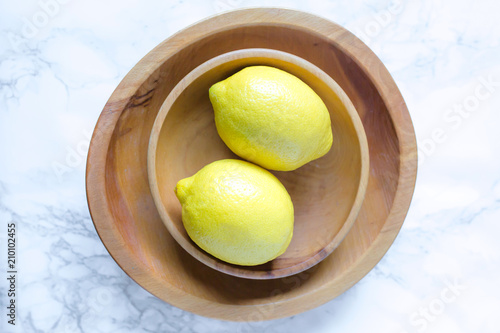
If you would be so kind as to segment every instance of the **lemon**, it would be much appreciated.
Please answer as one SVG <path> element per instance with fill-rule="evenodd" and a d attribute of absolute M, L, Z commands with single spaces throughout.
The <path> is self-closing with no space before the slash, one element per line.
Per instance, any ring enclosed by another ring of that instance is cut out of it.
<path fill-rule="evenodd" d="M 266 66 L 251 66 L 245 68 L 228 78 L 213 85 L 209 90 L 209 97 L 214 109 L 216 127 L 221 138 L 234 153 L 243 158 L 268 169 L 283 171 L 294 170 L 303 165 L 326 154 L 332 146 L 331 120 L 326 106 L 319 96 L 305 83 L 295 76 L 277 68 Z"/>
<path fill-rule="evenodd" d="M 290 196 L 279 180 L 267 170 L 246 161 L 227 159 L 214 162 L 204 167 L 193 176 L 178 181 L 175 191 L 182 206 L 182 218 L 184 226 L 189 236 L 199 247 L 216 257 L 229 263 L 248 266 L 262 264 L 271 260 L 284 253 L 291 240 L 293 232 L 294 211 Z"/>

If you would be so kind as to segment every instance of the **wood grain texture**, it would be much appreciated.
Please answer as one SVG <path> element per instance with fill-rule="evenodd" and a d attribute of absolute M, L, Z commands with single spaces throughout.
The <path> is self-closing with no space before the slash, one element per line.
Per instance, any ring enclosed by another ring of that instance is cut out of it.
<path fill-rule="evenodd" d="M 86 184 L 90 211 L 96 228 L 104 244 L 117 263 L 139 284 L 158 297 L 175 306 L 205 316 L 238 321 L 254 321 L 290 316 L 318 306 L 334 298 L 352 286 L 371 270 L 387 251 L 402 225 L 410 203 L 415 183 L 417 160 L 415 136 L 408 110 L 396 85 L 385 67 L 366 45 L 340 26 L 313 15 L 291 10 L 265 8 L 234 11 L 199 22 L 164 41 L 141 60 L 121 82 L 104 108 L 95 130 L 88 155 Z M 296 275 L 278 279 L 262 280 L 243 279 L 219 272 L 199 262 L 178 245 L 163 225 L 150 192 L 147 173 L 147 155 L 149 138 L 154 121 L 166 97 L 180 80 L 198 65 L 220 54 L 244 48 L 265 48 L 281 50 L 298 56 L 316 65 L 334 79 L 348 95 L 362 120 L 368 141 L 370 157 L 370 173 L 365 198 L 355 223 L 341 244 L 320 263 Z M 179 66 L 187 61 L 192 66 Z"/>
<path fill-rule="evenodd" d="M 226 53 L 211 59 L 197 67 L 178 83 L 163 103 L 152 129 L 148 154 L 148 173 L 151 191 L 161 218 L 172 236 L 186 251 L 205 264 L 217 270 L 236 276 L 255 279 L 281 278 L 301 272 L 320 262 L 338 246 L 354 223 L 362 204 L 368 182 L 369 162 L 368 146 L 362 123 L 352 103 L 339 85 L 322 70 L 305 60 L 285 52 L 268 49 L 244 49 Z M 309 85 L 324 101 L 329 111 L 334 135 L 333 145 L 328 154 L 292 172 L 273 172 L 284 185 L 291 197 L 294 207 L 294 236 L 285 253 L 266 264 L 255 266 L 240 266 L 227 263 L 212 256 L 198 247 L 189 237 L 182 223 L 181 206 L 173 191 L 178 181 L 194 174 L 203 167 L 215 160 L 237 158 L 221 140 L 216 129 L 213 110 L 208 94 L 209 88 L 214 84 L 234 74 L 246 66 L 263 65 L 276 67 L 291 73 Z"/>

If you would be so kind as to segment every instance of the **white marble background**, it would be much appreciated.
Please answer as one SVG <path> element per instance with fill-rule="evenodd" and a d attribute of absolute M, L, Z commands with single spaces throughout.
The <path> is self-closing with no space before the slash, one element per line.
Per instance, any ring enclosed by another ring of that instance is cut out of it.
<path fill-rule="evenodd" d="M 500 29 L 498 24 L 500 3 L 494 0 L 381 0 L 297 1 L 186 0 L 150 1 L 44 0 L 8 1 L 0 1 L 0 264 L 0 332 L 283 332 L 492 333 L 500 331 L 500 241 L 500 112 Z M 180 29 L 210 15 L 233 8 L 270 5 L 299 9 L 317 14 L 343 25 L 361 37 L 386 64 L 400 88 L 411 112 L 420 146 L 420 165 L 416 191 L 407 220 L 393 246 L 376 268 L 354 287 L 336 299 L 318 308 L 290 318 L 258 323 L 233 323 L 204 318 L 175 308 L 151 296 L 122 272 L 101 244 L 88 213 L 84 182 L 86 152 L 90 134 L 107 99 L 125 74 L 153 47 Z M 6 324 L 6 225 L 12 221 L 18 224 L 18 315 L 16 328 Z"/>

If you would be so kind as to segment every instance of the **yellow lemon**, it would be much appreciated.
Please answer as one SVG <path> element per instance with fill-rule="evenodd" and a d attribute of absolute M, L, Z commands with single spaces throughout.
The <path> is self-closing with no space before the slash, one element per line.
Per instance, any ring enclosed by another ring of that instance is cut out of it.
<path fill-rule="evenodd" d="M 332 141 L 331 120 L 326 106 L 319 96 L 305 83 L 295 76 L 277 68 L 266 66 L 251 66 L 245 68 L 228 78 L 213 85 L 209 90 L 209 97 L 215 111 L 215 121 L 218 133 L 227 146 L 237 155 L 247 160 L 269 169 L 283 171 L 293 170 L 307 163 L 324 155 L 331 149 Z"/>
<path fill-rule="evenodd" d="M 293 232 L 294 211 L 290 196 L 279 180 L 267 170 L 246 161 L 227 159 L 214 162 L 204 167 L 193 176 L 178 181 L 175 191 L 182 206 L 182 219 L 186 230 L 191 239 L 202 249 L 220 259 L 229 263 L 248 266 L 262 264 L 271 260 L 284 253 L 291 240 Z"/>

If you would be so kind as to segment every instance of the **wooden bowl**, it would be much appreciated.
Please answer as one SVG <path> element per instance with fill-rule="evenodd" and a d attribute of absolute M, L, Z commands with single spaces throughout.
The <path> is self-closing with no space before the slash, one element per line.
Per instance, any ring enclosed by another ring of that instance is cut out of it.
<path fill-rule="evenodd" d="M 236 276 L 255 279 L 280 278 L 298 273 L 313 266 L 325 258 L 338 246 L 353 224 L 362 204 L 368 180 L 369 163 L 368 146 L 362 123 L 352 103 L 337 83 L 324 72 L 309 62 L 285 52 L 269 49 L 242 49 L 217 56 L 197 67 L 178 83 L 163 103 L 152 129 L 148 155 L 148 174 L 151 191 L 161 218 L 175 240 L 194 257 L 214 269 Z M 273 172 L 288 190 L 293 202 L 295 217 L 293 238 L 286 252 L 277 258 L 265 264 L 256 266 L 241 266 L 230 264 L 216 258 L 199 248 L 189 237 L 183 225 L 180 204 L 174 193 L 174 189 L 178 181 L 192 175 L 206 165 L 216 160 L 238 157 L 230 151 L 220 138 L 216 129 L 213 110 L 208 93 L 210 86 L 251 65 L 266 65 L 284 70 L 296 76 L 309 85 L 324 101 L 330 113 L 334 138 L 332 149 L 324 156 L 292 172 Z"/>
<path fill-rule="evenodd" d="M 386 68 L 368 47 L 348 31 L 329 21 L 313 15 L 291 10 L 265 8 L 240 10 L 212 17 L 183 30 L 160 44 L 140 61 L 121 82 L 105 106 L 96 126 L 88 154 L 86 182 L 89 207 L 97 231 L 107 249 L 119 265 L 140 285 L 161 299 L 175 306 L 204 316 L 237 321 L 256 321 L 290 316 L 311 309 L 331 300 L 351 287 L 373 268 L 389 248 L 401 227 L 410 203 L 415 183 L 417 160 L 415 136 L 410 117 L 402 96 Z M 323 70 L 339 84 L 353 103 L 363 123 L 369 145 L 370 171 L 366 195 L 356 221 L 343 241 L 329 256 L 313 267 L 293 276 L 266 280 L 244 279 L 219 272 L 198 261 L 181 247 L 164 226 L 150 192 L 147 171 L 147 152 L 152 127 L 161 106 L 172 89 L 195 67 L 220 54 L 244 48 L 265 48 L 281 50 L 299 56 Z"/>

